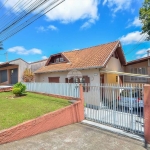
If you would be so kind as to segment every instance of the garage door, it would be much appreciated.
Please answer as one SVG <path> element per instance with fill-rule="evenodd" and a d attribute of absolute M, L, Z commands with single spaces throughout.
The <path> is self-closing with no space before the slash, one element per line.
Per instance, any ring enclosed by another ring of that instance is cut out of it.
<path fill-rule="evenodd" d="M 59 78 L 61 77 L 49 77 L 49 82 L 52 83 L 59 83 Z"/>

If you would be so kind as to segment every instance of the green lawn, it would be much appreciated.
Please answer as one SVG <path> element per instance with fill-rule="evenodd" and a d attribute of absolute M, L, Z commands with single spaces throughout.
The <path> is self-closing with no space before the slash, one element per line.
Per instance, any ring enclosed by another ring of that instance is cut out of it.
<path fill-rule="evenodd" d="M 67 100 L 62 99 L 58 98 L 51 97 L 38 94 L 30 93 L 25 93 L 28 95 L 17 98 L 12 99 L 13 94 L 10 92 L 4 92 L 0 93 L 0 130 L 8 128 L 23 122 L 37 117 L 47 113 L 50 112 L 57 110 L 66 106 L 70 105 L 70 102 Z"/>

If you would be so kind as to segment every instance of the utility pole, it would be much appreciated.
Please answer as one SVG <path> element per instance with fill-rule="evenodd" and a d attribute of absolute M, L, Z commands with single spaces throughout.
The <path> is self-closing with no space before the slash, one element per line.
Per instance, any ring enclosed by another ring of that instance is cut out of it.
<path fill-rule="evenodd" d="M 8 62 L 8 52 L 5 52 L 7 53 L 3 53 L 5 54 L 6 62 Z"/>

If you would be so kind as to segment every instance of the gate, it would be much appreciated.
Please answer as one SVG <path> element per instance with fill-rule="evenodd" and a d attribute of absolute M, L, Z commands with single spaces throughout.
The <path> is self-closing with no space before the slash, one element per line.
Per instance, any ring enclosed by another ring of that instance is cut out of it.
<path fill-rule="evenodd" d="M 107 125 L 124 130 L 125 130 L 132 133 L 144 135 L 144 124 L 143 111 L 144 107 L 143 94 L 143 85 L 135 85 L 133 86 L 128 84 L 123 86 L 117 85 L 110 85 L 106 84 L 108 85 L 92 86 L 85 86 L 83 87 L 84 91 L 85 109 L 85 118 L 92 121 Z"/>

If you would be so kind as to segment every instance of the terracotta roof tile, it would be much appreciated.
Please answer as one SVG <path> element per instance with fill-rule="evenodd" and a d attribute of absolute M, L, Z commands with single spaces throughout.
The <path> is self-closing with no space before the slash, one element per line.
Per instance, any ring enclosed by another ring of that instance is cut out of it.
<path fill-rule="evenodd" d="M 114 41 L 116 42 L 113 42 L 96 46 L 83 49 L 79 50 L 71 51 L 67 52 L 63 52 L 63 55 L 71 62 L 69 63 L 63 63 L 53 64 L 46 66 L 43 67 L 36 71 L 35 73 L 49 72 L 62 71 L 74 69 L 90 68 L 97 67 L 104 67 L 105 64 L 107 60 L 114 51 L 115 49 L 118 45 L 119 41 Z"/>

